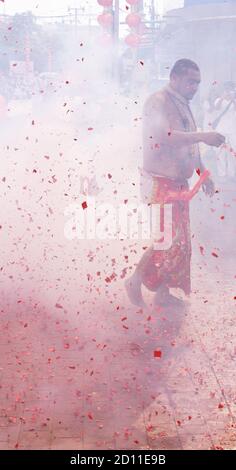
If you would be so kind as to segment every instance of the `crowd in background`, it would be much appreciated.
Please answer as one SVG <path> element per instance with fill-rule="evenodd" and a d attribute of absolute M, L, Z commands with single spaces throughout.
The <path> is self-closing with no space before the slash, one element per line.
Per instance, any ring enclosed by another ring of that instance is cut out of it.
<path fill-rule="evenodd" d="M 207 99 L 202 103 L 202 120 L 201 127 L 206 130 L 215 130 L 226 136 L 226 144 L 217 151 L 208 149 L 205 157 L 208 163 L 211 168 L 212 172 L 216 172 L 219 177 L 223 178 L 230 178 L 235 180 L 236 176 L 236 84 L 230 80 L 222 84 L 216 84 L 216 86 L 212 87 Z"/>

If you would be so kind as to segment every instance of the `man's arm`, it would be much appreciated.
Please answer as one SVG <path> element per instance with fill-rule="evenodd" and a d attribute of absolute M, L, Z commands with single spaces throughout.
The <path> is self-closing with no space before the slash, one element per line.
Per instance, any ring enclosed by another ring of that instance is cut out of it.
<path fill-rule="evenodd" d="M 215 186 L 213 181 L 209 175 L 208 176 L 204 181 L 202 184 L 202 188 L 205 194 L 211 196 L 211 197 L 214 195 L 215 191 Z M 202 176 L 205 172 L 206 174 L 208 170 L 206 170 L 201 158 L 200 154 L 198 160 L 196 167 L 196 170 L 199 169 Z"/>
<path fill-rule="evenodd" d="M 197 144 L 201 142 L 205 143 L 206 145 L 218 147 L 224 143 L 225 139 L 222 135 L 215 131 L 205 132 L 189 132 L 170 129 L 163 101 L 160 98 L 152 97 L 148 99 L 144 107 L 143 119 L 144 121 L 144 126 L 146 130 L 153 139 L 155 139 L 155 143 L 166 144 L 176 147 L 181 146 Z"/>
<path fill-rule="evenodd" d="M 223 135 L 222 135 L 217 132 L 187 132 L 174 130 L 170 130 L 162 133 L 162 142 L 170 145 L 177 146 L 197 144 L 201 142 L 205 143 L 206 145 L 218 147 L 224 143 L 225 139 Z"/>

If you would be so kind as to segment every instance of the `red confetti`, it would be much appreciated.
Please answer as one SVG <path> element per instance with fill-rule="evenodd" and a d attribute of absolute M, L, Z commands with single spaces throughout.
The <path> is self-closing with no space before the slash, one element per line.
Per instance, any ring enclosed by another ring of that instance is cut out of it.
<path fill-rule="evenodd" d="M 93 420 L 93 416 L 91 412 L 88 413 L 88 418 L 91 420 Z"/>
<path fill-rule="evenodd" d="M 199 168 L 197 170 L 196 168 L 196 172 L 200 177 L 201 172 Z"/>
<path fill-rule="evenodd" d="M 87 202 L 86 201 L 82 203 L 82 207 L 84 210 L 87 209 L 88 205 L 87 207 Z"/>
<path fill-rule="evenodd" d="M 218 257 L 217 253 L 213 252 L 212 251 L 212 256 L 216 257 L 217 259 Z"/>
<path fill-rule="evenodd" d="M 151 424 L 147 425 L 146 428 L 147 432 L 153 431 L 154 429 L 153 425 Z"/>
<path fill-rule="evenodd" d="M 224 408 L 224 404 L 220 403 L 219 402 L 218 409 L 223 409 Z"/>
<path fill-rule="evenodd" d="M 63 309 L 63 306 L 58 303 L 56 303 L 55 307 L 59 309 Z"/>
<path fill-rule="evenodd" d="M 118 276 L 114 273 L 112 273 L 110 277 L 108 275 L 105 279 L 105 282 L 108 283 L 109 283 L 117 277 Z"/>
<path fill-rule="evenodd" d="M 160 358 L 162 357 L 162 352 L 160 350 L 155 350 L 157 351 L 154 351 L 153 355 L 155 356 L 153 357 Z"/>

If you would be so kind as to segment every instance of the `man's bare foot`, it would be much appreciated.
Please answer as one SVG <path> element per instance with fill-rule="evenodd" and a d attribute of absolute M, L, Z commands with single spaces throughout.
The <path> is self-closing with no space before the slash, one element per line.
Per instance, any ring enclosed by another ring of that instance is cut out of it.
<path fill-rule="evenodd" d="M 168 287 L 164 285 L 161 285 L 157 290 L 155 295 L 154 298 L 153 303 L 155 306 L 160 305 L 180 305 L 184 302 L 171 294 Z"/>
<path fill-rule="evenodd" d="M 135 274 L 125 281 L 125 286 L 127 294 L 131 303 L 142 308 L 145 308 L 146 306 L 145 302 L 144 302 L 141 289 L 141 285 L 142 285 L 140 280 Z"/>

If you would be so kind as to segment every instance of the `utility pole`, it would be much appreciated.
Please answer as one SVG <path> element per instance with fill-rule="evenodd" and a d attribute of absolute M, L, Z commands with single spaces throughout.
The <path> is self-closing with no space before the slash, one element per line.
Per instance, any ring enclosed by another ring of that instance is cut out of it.
<path fill-rule="evenodd" d="M 151 50 L 152 54 L 152 58 L 153 64 L 155 61 L 155 40 L 157 28 L 156 30 L 156 24 L 155 20 L 156 20 L 155 4 L 155 0 L 152 0 L 151 2 L 150 11 L 151 29 L 151 37 L 152 45 Z"/>
<path fill-rule="evenodd" d="M 131 11 L 136 12 L 143 11 L 143 0 L 139 0 L 139 2 L 131 7 Z"/>
<path fill-rule="evenodd" d="M 113 28 L 115 29 L 113 31 L 114 35 L 114 41 L 116 45 L 119 41 L 119 0 L 115 0 L 114 7 L 114 24 Z"/>
<path fill-rule="evenodd" d="M 77 37 L 78 25 L 78 15 L 79 17 L 78 12 L 79 8 L 76 7 L 74 8 L 69 7 L 68 10 L 69 12 L 73 11 L 74 13 L 74 18 L 75 30 L 75 34 Z"/>
<path fill-rule="evenodd" d="M 155 27 L 155 1 L 153 0 L 151 2 L 151 25 L 154 30 Z"/>

